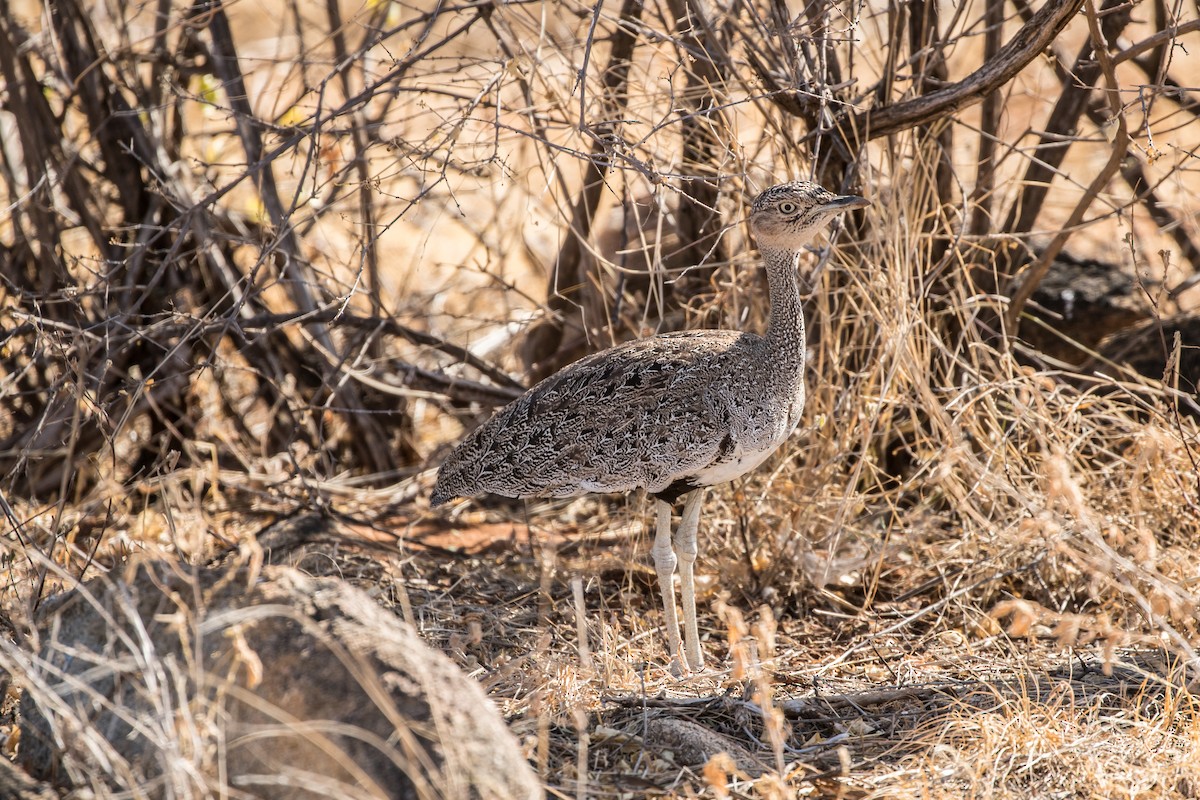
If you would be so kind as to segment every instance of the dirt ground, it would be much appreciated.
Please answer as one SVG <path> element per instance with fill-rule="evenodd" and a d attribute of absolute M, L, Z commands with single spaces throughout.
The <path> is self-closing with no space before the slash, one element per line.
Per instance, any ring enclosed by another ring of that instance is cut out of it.
<path fill-rule="evenodd" d="M 224 539 L 257 543 L 265 563 L 290 566 L 314 577 L 334 577 L 363 589 L 481 683 L 496 703 L 552 797 L 1195 797 L 1200 766 L 1200 726 L 1192 670 L 1173 648 L 1098 630 L 1095 620 L 1070 623 L 1047 609 L 1003 602 L 981 609 L 982 584 L 1011 588 L 1023 574 L 1046 570 L 1045 551 L 1009 568 L 981 569 L 966 586 L 953 570 L 902 593 L 877 585 L 870 608 L 863 608 L 869 575 L 885 565 L 865 561 L 823 590 L 804 585 L 785 593 L 743 578 L 731 565 L 748 557 L 735 546 L 717 553 L 702 543 L 698 572 L 702 639 L 708 663 L 704 672 L 677 679 L 668 673 L 656 582 L 648 561 L 644 502 L 588 500 L 529 508 L 510 503 L 463 511 L 456 522 L 372 503 L 316 514 L 299 506 L 209 517 Z M 904 562 L 902 545 L 891 547 L 888 557 Z"/>

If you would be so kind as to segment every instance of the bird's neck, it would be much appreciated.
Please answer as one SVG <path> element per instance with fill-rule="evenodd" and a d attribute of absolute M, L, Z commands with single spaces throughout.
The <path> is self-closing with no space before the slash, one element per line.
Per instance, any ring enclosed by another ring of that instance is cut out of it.
<path fill-rule="evenodd" d="M 798 376 L 802 374 L 806 347 L 804 323 L 797 272 L 800 253 L 796 251 L 762 248 L 762 256 L 768 277 L 770 308 L 768 325 L 765 339 L 769 356 L 776 363 L 777 367 L 791 371 Z"/>

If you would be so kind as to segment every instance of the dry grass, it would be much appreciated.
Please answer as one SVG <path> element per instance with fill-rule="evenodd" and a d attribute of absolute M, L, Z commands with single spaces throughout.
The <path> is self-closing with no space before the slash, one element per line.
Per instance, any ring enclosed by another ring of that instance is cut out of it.
<path fill-rule="evenodd" d="M 3 409 L 0 496 L 7 521 L 3 632 L 17 653 L 41 599 L 140 552 L 200 564 L 300 508 L 331 513 L 335 534 L 271 558 L 366 588 L 486 686 L 554 797 L 1197 797 L 1200 756 L 1196 677 L 1200 590 L 1200 431 L 1194 411 L 1197 376 L 1180 371 L 1179 349 L 1200 343 L 1157 341 L 1163 374 L 1148 377 L 1086 355 L 1068 364 L 1025 347 L 1004 318 L 1028 268 L 1079 206 L 1087 211 L 1066 250 L 1121 266 L 1158 319 L 1187 312 L 1197 290 L 1167 294 L 1193 271 L 1185 245 L 1198 231 L 1194 99 L 1169 81 L 1193 73 L 1200 43 L 1188 27 L 1148 79 L 1123 52 L 1196 10 L 1159 4 L 1113 37 L 1111 78 L 1120 85 L 1128 156 L 1156 192 L 1155 206 L 1116 175 L 1088 194 L 1113 152 L 1112 131 L 1079 117 L 1034 227 L 1004 227 L 1008 211 L 1034 201 L 1028 174 L 1064 81 L 1041 56 L 1000 89 L 1002 115 L 979 106 L 875 140 L 838 112 L 901 101 L 974 72 L 988 57 L 983 3 L 941 8 L 936 27 L 946 62 L 929 61 L 883 4 L 813 4 L 793 37 L 782 35 L 781 4 L 746 4 L 697 34 L 673 22 L 696 4 L 660 2 L 617 25 L 618 6 L 515 4 L 428 12 L 389 2 L 339 10 L 349 41 L 339 41 L 330 12 L 284 5 L 265 19 L 245 2 L 228 5 L 252 109 L 233 109 L 207 59 L 160 79 L 168 100 L 141 121 L 181 135 L 169 171 L 133 164 L 148 191 L 147 221 L 120 216 L 112 153 L 86 142 L 87 112 L 66 84 L 48 78 L 44 94 L 67 121 L 53 133 L 99 165 L 86 206 L 100 222 L 90 237 L 68 180 L 54 185 L 46 223 L 16 145 L 8 145 L 3 181 L 16 214 L 0 224 L 0 242 L 22 276 L 53 275 L 51 292 L 18 277 L 0 283 Z M 698 570 L 703 641 L 715 670 L 677 682 L 667 675 L 653 573 L 647 569 L 649 503 L 642 497 L 462 504 L 435 516 L 424 501 L 441 451 L 515 389 L 503 376 L 654 329 L 701 324 L 758 329 L 767 303 L 741 223 L 745 194 L 776 179 L 812 175 L 868 193 L 875 204 L 809 258 L 810 395 L 803 429 L 758 473 L 709 494 Z M 125 56 L 152 50 L 153 20 L 118 5 L 94 27 L 109 47 L 100 75 L 127 93 L 151 86 Z M 257 120 L 278 182 L 275 208 L 235 120 Z M 52 74 L 53 49 L 35 16 L 13 16 L 3 32 L 32 36 L 31 64 Z M 1067 67 L 1089 36 L 1088 3 L 1053 45 Z M 635 39 L 626 83 L 608 62 L 623 29 Z M 991 178 L 979 167 L 983 140 L 999 143 Z M 138 230 L 170 233 L 143 253 Z M 1001 28 L 1006 40 L 1022 25 L 1016 9 Z M 691 224 L 705 232 L 695 243 L 674 236 Z M 187 30 L 175 8 L 170 37 Z"/>

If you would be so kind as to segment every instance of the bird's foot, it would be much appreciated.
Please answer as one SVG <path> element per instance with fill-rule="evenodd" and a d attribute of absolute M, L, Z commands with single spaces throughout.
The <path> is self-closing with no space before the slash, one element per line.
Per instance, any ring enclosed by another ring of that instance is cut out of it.
<path fill-rule="evenodd" d="M 704 671 L 704 660 L 702 652 L 684 658 L 679 655 L 674 656 L 671 660 L 668 669 L 673 678 L 677 679 L 681 679 L 686 675 L 693 675 Z"/>

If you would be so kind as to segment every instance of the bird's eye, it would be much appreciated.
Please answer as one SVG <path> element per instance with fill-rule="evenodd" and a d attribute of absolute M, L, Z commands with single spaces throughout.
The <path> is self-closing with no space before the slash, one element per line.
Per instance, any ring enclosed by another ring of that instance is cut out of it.
<path fill-rule="evenodd" d="M 781 213 L 788 215 L 795 213 L 798 207 L 797 207 L 796 203 L 790 201 L 786 201 L 779 204 L 778 208 Z"/>

